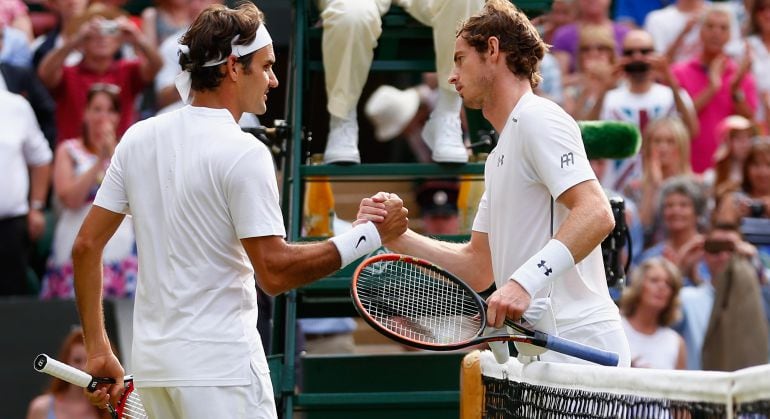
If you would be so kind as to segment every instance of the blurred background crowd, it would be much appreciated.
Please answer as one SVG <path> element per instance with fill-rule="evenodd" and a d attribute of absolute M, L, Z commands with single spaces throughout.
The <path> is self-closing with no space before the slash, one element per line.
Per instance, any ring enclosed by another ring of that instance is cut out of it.
<path fill-rule="evenodd" d="M 551 9 L 533 20 L 551 49 L 540 66 L 544 80 L 536 91 L 562 105 L 576 120 L 616 120 L 635 124 L 643 135 L 640 155 L 622 160 L 597 160 L 592 163 L 604 188 L 625 198 L 625 220 L 631 234 L 628 280 L 618 300 L 637 367 L 730 370 L 768 362 L 770 307 L 770 0 L 703 1 L 693 0 L 553 0 Z M 122 135 L 135 121 L 181 106 L 173 81 L 179 71 L 176 42 L 198 12 L 218 0 L 158 0 L 148 5 L 118 0 L 0 0 L 0 166 L 9 169 L 0 185 L 0 296 L 34 295 L 44 300 L 73 298 L 71 246 Z M 405 161 L 429 162 L 432 154 L 419 136 L 432 110 L 441 101 L 435 74 L 424 74 L 420 85 L 398 87 L 386 84 L 366 89 L 360 103 L 362 131 L 400 151 L 392 154 Z M 468 233 L 467 195 L 462 178 L 416 184 L 411 199 L 421 217 L 420 229 L 431 234 Z M 104 292 L 107 297 L 132 298 L 137 278 L 136 248 L 129 216 L 104 252 Z M 288 6 L 285 15 L 268 15 L 268 24 L 288 27 Z M 260 126 L 253 114 L 239 121 L 244 128 Z M 361 160 L 370 161 L 362 144 Z M 289 54 L 279 54 L 279 68 Z M 466 146 L 471 141 L 463 123 Z"/>

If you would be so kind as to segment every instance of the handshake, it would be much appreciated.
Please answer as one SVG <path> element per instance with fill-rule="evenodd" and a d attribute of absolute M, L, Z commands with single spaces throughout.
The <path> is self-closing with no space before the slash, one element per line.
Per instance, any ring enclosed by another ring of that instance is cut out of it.
<path fill-rule="evenodd" d="M 397 195 L 393 193 L 379 192 L 369 198 L 365 198 L 361 201 L 356 221 L 352 224 L 355 226 L 370 221 L 374 223 L 379 233 L 382 244 L 386 244 L 396 239 L 406 232 L 408 225 L 408 209 L 403 206 L 403 200 Z"/>

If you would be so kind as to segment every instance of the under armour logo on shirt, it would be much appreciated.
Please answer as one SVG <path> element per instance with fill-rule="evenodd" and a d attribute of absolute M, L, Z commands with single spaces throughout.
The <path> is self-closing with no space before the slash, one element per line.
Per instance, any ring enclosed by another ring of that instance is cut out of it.
<path fill-rule="evenodd" d="M 497 162 L 497 167 L 499 167 L 503 165 L 504 161 L 504 155 L 502 155 L 498 157 Z"/>
<path fill-rule="evenodd" d="M 538 265 L 537 264 L 538 268 L 545 268 L 544 271 L 545 276 L 548 276 L 553 272 L 551 268 L 547 267 L 546 262 L 543 260 L 542 259 Z"/>
<path fill-rule="evenodd" d="M 561 168 L 563 168 L 566 166 L 574 165 L 574 157 L 572 152 L 568 152 L 570 153 L 563 154 L 561 157 Z"/>

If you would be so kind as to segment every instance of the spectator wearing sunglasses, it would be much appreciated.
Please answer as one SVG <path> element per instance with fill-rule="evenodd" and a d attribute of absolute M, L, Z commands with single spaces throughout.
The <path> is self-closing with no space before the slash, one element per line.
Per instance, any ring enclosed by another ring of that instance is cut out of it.
<path fill-rule="evenodd" d="M 577 120 L 588 119 L 589 115 L 599 113 L 594 108 L 602 104 L 597 100 L 608 90 L 614 88 L 619 75 L 616 65 L 617 59 L 615 39 L 611 30 L 601 26 L 585 26 L 580 28 L 577 61 L 577 72 L 565 77 L 563 82 L 564 90 L 564 109 Z"/>
<path fill-rule="evenodd" d="M 628 122 L 637 126 L 644 133 L 648 123 L 662 118 L 677 117 L 683 121 L 690 137 L 694 136 L 698 130 L 698 123 L 693 103 L 689 95 L 679 87 L 679 83 L 670 71 L 667 59 L 662 55 L 655 52 L 651 35 L 643 30 L 631 30 L 623 41 L 622 55 L 617 62 L 622 69 L 624 80 L 619 86 L 599 96 L 600 106 L 594 106 L 596 112 L 589 115 L 587 119 L 614 120 Z M 605 179 L 610 187 L 616 190 L 623 190 L 643 176 L 641 155 L 630 158 L 616 161 L 609 179 Z M 657 75 L 665 84 L 656 82 Z"/>

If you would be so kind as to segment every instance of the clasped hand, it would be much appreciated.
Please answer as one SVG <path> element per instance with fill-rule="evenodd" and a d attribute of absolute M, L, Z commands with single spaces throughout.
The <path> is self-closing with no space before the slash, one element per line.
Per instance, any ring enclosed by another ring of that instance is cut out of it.
<path fill-rule="evenodd" d="M 397 195 L 393 193 L 379 192 L 370 198 L 364 198 L 360 204 L 355 225 L 368 221 L 374 222 L 377 228 L 381 238 L 381 242 L 385 244 L 395 239 L 404 233 L 408 227 L 408 210 L 403 205 L 403 200 Z"/>

